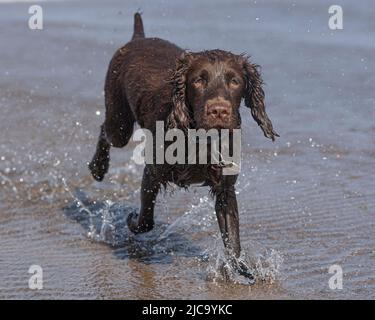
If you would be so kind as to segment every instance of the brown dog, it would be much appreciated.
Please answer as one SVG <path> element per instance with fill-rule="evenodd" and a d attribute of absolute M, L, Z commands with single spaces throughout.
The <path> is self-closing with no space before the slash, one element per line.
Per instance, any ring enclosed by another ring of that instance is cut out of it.
<path fill-rule="evenodd" d="M 121 148 L 127 144 L 132 134 L 135 121 L 142 127 L 155 132 L 156 121 L 165 121 L 165 128 L 179 128 L 185 130 L 191 128 L 216 129 L 231 129 L 240 128 L 241 122 L 239 108 L 243 98 L 253 117 L 263 131 L 265 136 L 274 140 L 278 135 L 274 130 L 265 110 L 262 82 L 257 65 L 250 63 L 247 57 L 220 50 L 212 50 L 195 53 L 187 52 L 173 44 L 159 38 L 145 38 L 140 14 L 135 13 L 134 34 L 132 40 L 116 52 L 110 63 L 105 84 L 105 95 L 106 115 L 104 124 L 102 125 L 96 152 L 89 166 L 95 180 L 101 181 L 109 168 L 109 152 L 111 146 Z M 210 164 L 193 165 L 145 164 L 141 189 L 141 206 L 139 214 L 128 216 L 128 227 L 134 233 L 147 232 L 154 227 L 154 204 L 160 187 L 172 183 L 185 187 L 195 183 L 203 183 L 211 188 L 211 192 L 216 198 L 215 210 L 226 251 L 235 268 L 239 273 L 248 277 L 252 277 L 243 263 L 239 262 L 240 250 L 239 221 L 235 187 L 237 175 L 223 175 L 220 167 Z"/>

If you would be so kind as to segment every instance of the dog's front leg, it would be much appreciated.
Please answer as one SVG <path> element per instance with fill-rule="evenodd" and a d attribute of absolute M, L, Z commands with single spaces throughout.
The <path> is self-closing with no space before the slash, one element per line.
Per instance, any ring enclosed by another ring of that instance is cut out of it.
<path fill-rule="evenodd" d="M 160 188 L 160 182 L 157 178 L 152 169 L 152 166 L 146 165 L 143 173 L 143 177 L 141 187 L 141 206 L 139 214 L 134 213 L 129 215 L 127 219 L 127 223 L 130 230 L 134 233 L 142 233 L 147 232 L 153 229 L 154 225 L 154 208 L 157 195 Z"/>
<path fill-rule="evenodd" d="M 250 280 L 250 284 L 254 283 L 254 278 L 245 263 L 240 259 L 241 249 L 239 231 L 239 218 L 237 201 L 234 184 L 236 180 L 236 176 L 224 176 L 222 184 L 215 190 L 216 196 L 216 200 L 215 209 L 227 257 L 230 264 L 240 275 L 245 277 Z"/>
<path fill-rule="evenodd" d="M 237 201 L 235 191 L 234 185 L 225 186 L 225 183 L 223 187 L 222 185 L 217 192 L 216 196 L 216 200 L 215 209 L 221 233 L 225 248 L 227 254 L 236 258 L 240 257 L 241 245 L 240 247 L 239 226 L 239 222 Z"/>

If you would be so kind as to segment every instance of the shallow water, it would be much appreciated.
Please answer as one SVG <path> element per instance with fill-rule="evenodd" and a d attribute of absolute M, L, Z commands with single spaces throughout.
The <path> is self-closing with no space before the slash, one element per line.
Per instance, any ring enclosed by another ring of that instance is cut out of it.
<path fill-rule="evenodd" d="M 375 10 L 370 1 L 339 1 L 344 10 L 344 30 L 330 31 L 327 25 L 329 4 L 325 1 L 243 1 L 198 3 L 177 0 L 147 3 L 142 1 L 70 2 L 44 3 L 44 31 L 29 31 L 27 25 L 29 4 L 0 4 L 0 124 L 2 133 L 0 137 L 0 298 L 104 298 L 146 298 L 246 299 L 279 298 L 330 299 L 375 298 L 375 199 L 374 163 L 375 145 L 374 83 L 375 51 L 373 18 Z M 268 113 L 281 137 L 274 143 L 266 140 L 246 110 L 242 111 L 244 133 L 242 169 L 237 188 L 239 203 L 242 245 L 245 257 L 254 268 L 259 281 L 252 287 L 221 280 L 222 245 L 211 199 L 206 188 L 192 188 L 159 195 L 156 210 L 156 228 L 148 234 L 133 237 L 125 227 L 126 214 L 137 209 L 142 168 L 130 160 L 134 142 L 123 149 L 112 150 L 110 172 L 102 183 L 94 182 L 85 165 L 92 157 L 103 116 L 103 84 L 107 65 L 114 51 L 130 38 L 132 30 L 132 15 L 140 7 L 143 11 L 146 35 L 162 37 L 191 50 L 220 48 L 238 53 L 247 52 L 263 67 Z M 44 288 L 36 292 L 28 288 L 28 268 L 36 263 L 43 268 Z M 342 290 L 330 290 L 328 267 L 339 264 L 344 272 Z"/>

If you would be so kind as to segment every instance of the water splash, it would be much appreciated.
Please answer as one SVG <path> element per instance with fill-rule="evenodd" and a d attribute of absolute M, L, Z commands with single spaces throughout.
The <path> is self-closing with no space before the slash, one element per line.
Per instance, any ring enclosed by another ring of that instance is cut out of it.
<path fill-rule="evenodd" d="M 18 193 L 18 189 L 17 188 L 14 184 L 11 179 L 10 179 L 6 176 L 0 172 L 0 178 L 4 179 L 3 180 L 1 184 L 8 183 L 11 187 L 13 192 L 17 194 Z"/>
<path fill-rule="evenodd" d="M 105 200 L 105 206 L 101 211 L 103 212 L 101 213 L 102 219 L 102 224 L 100 230 L 99 239 L 102 241 L 108 242 L 114 244 L 116 243 L 115 236 L 115 229 L 113 211 L 110 210 L 114 203 L 109 200 Z"/>
<path fill-rule="evenodd" d="M 64 187 L 64 188 L 74 200 L 76 204 L 76 205 L 79 209 L 79 213 L 85 212 L 88 216 L 89 220 L 89 229 L 87 234 L 89 238 L 98 241 L 100 240 L 100 235 L 97 234 L 94 224 L 94 218 L 95 214 L 86 206 L 85 207 L 84 201 L 82 201 L 76 196 L 74 194 L 69 188 L 65 178 L 63 177 L 62 176 L 62 180 Z"/>
<path fill-rule="evenodd" d="M 253 244 L 251 245 L 243 245 L 241 255 L 239 259 L 240 263 L 243 263 L 254 277 L 256 282 L 260 281 L 266 283 L 271 284 L 278 280 L 280 276 L 280 272 L 283 261 L 282 255 L 277 251 L 273 249 L 265 249 L 258 245 Z M 222 247 L 213 247 L 205 251 L 204 260 L 208 262 L 206 269 L 208 281 L 209 280 L 216 282 L 227 282 L 248 285 L 253 283 L 238 273 L 225 255 Z"/>
<path fill-rule="evenodd" d="M 166 229 L 159 237 L 159 240 L 163 240 L 179 229 L 185 229 L 184 231 L 189 230 L 193 225 L 197 225 L 206 227 L 210 226 L 214 216 L 215 215 L 210 213 L 213 212 L 213 208 L 212 204 L 208 196 L 204 196 L 199 199 L 199 203 L 196 205 L 191 205 L 191 208 L 182 215 L 172 222 Z M 202 210 L 204 212 L 210 211 L 207 216 L 201 217 Z M 211 208 L 212 210 L 206 210 Z"/>

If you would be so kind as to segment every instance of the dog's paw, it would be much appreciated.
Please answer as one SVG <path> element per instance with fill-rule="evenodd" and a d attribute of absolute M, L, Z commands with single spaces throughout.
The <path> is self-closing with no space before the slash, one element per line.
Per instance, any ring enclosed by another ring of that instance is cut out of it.
<path fill-rule="evenodd" d="M 93 177 L 96 181 L 101 181 L 105 178 L 104 177 L 108 170 L 109 166 L 109 161 L 96 161 L 94 160 L 89 163 L 88 167 Z"/>
<path fill-rule="evenodd" d="M 127 218 L 127 223 L 129 230 L 135 234 L 148 232 L 152 230 L 154 226 L 154 222 L 153 221 L 148 223 L 139 224 L 138 221 L 139 214 L 138 214 L 134 212 L 130 212 Z"/>
<path fill-rule="evenodd" d="M 225 281 L 229 282 L 233 282 L 238 284 L 249 285 L 255 285 L 255 278 L 250 268 L 241 260 L 237 258 L 231 258 L 223 263 L 220 269 L 220 271 Z"/>
<path fill-rule="evenodd" d="M 250 269 L 243 261 L 239 260 L 236 259 L 236 261 L 234 267 L 234 268 L 236 272 L 239 275 L 244 278 L 247 283 L 247 284 L 251 285 L 255 284 L 255 278 L 251 270 Z"/>

